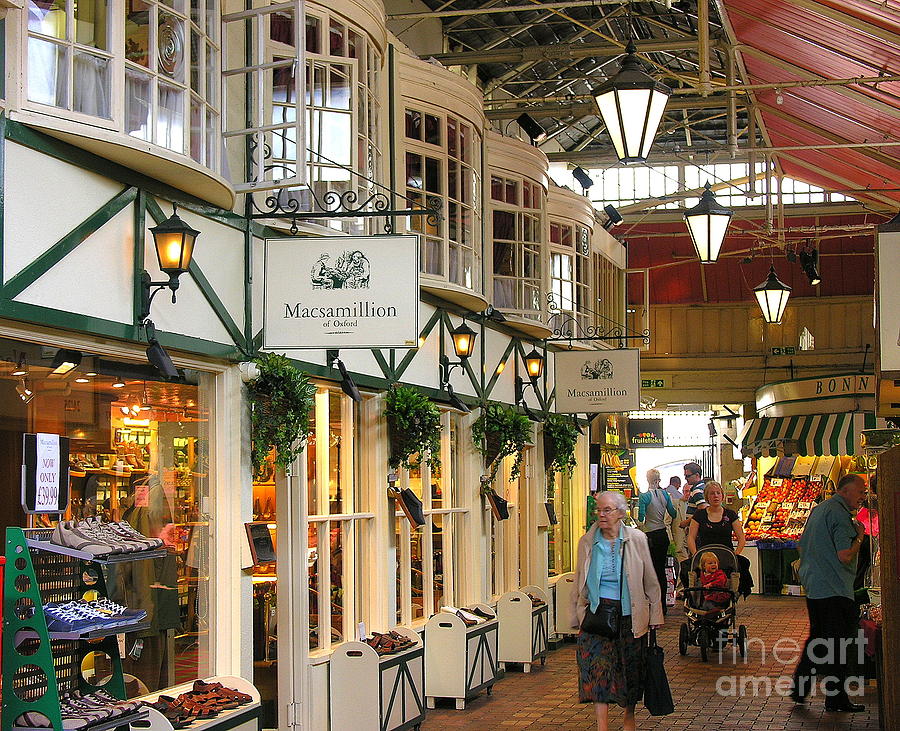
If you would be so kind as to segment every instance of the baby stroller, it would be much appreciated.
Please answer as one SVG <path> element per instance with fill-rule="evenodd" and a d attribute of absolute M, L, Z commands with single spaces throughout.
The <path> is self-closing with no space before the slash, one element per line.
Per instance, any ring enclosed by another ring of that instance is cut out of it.
<path fill-rule="evenodd" d="M 709 649 L 714 648 L 721 651 L 729 644 L 735 645 L 741 657 L 745 656 L 747 645 L 747 630 L 743 624 L 736 629 L 736 608 L 740 576 L 736 554 L 731 547 L 710 545 L 699 549 L 692 559 L 688 576 L 689 585 L 684 589 L 684 610 L 687 621 L 681 625 L 679 637 L 679 653 L 686 656 L 689 645 L 699 646 L 702 661 L 707 661 Z M 720 568 L 728 578 L 725 588 L 706 589 L 701 586 L 701 558 L 711 552 L 717 559 Z M 711 598 L 723 599 L 714 603 Z"/>

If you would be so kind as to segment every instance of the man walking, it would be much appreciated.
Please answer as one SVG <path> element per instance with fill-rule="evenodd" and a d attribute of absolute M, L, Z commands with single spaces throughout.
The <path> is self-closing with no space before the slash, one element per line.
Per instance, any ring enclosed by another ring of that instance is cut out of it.
<path fill-rule="evenodd" d="M 851 702 L 847 691 L 848 665 L 852 660 L 858 629 L 858 610 L 854 600 L 853 586 L 860 547 L 863 541 L 864 526 L 854 519 L 854 513 L 860 506 L 866 494 L 866 484 L 859 475 L 846 475 L 839 481 L 835 495 L 816 506 L 811 512 L 800 540 L 800 578 L 805 589 L 810 628 L 808 638 L 795 672 L 791 699 L 796 703 L 804 703 L 817 677 L 821 680 L 826 712 L 858 712 L 864 710 L 864 705 Z"/>
<path fill-rule="evenodd" d="M 687 531 L 695 512 L 708 506 L 704 495 L 705 483 L 702 477 L 702 469 L 697 462 L 689 462 L 684 465 L 683 470 L 685 478 L 686 507 L 684 518 L 678 525 L 682 530 Z M 686 551 L 687 555 L 682 560 L 679 572 L 679 577 L 682 587 L 686 587 L 688 583 L 688 574 L 690 570 L 690 554 Z"/>

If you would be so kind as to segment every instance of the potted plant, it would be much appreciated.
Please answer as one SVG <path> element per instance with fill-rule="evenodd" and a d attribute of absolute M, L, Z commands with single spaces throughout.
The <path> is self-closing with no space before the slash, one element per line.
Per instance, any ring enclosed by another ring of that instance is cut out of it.
<path fill-rule="evenodd" d="M 387 392 L 385 414 L 388 427 L 390 448 L 389 463 L 391 468 L 404 467 L 411 470 L 425 462 L 436 467 L 440 461 L 440 453 L 441 415 L 436 405 L 416 388 L 396 384 Z"/>
<path fill-rule="evenodd" d="M 562 473 L 571 476 L 576 465 L 575 450 L 579 433 L 574 419 L 562 414 L 550 413 L 544 423 L 543 433 L 544 463 L 549 485 L 556 473 Z"/>
<path fill-rule="evenodd" d="M 274 447 L 276 464 L 286 469 L 304 448 L 310 425 L 310 411 L 314 403 L 315 387 L 309 383 L 307 376 L 294 367 L 286 356 L 273 353 L 261 353 L 252 360 L 259 370 L 258 376 L 247 384 L 251 409 L 251 428 L 252 432 L 251 463 L 256 476 L 265 468 L 266 459 Z"/>
<path fill-rule="evenodd" d="M 510 479 L 515 480 L 519 475 L 525 447 L 531 438 L 531 422 L 526 416 L 518 413 L 515 409 L 497 404 L 490 404 L 483 407 L 481 413 L 472 426 L 472 435 L 475 448 L 485 457 L 485 465 L 489 472 L 488 484 L 494 480 L 501 461 L 506 456 L 515 455 Z"/>

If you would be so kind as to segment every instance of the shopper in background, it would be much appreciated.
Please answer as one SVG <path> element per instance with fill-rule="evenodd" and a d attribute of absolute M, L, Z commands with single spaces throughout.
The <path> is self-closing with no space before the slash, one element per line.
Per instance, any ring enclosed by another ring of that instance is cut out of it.
<path fill-rule="evenodd" d="M 808 638 L 795 672 L 791 699 L 796 703 L 804 703 L 818 677 L 823 687 L 815 693 L 825 695 L 825 710 L 831 712 L 859 712 L 865 709 L 864 705 L 852 703 L 847 692 L 846 683 L 858 652 L 855 639 L 859 631 L 859 611 L 854 599 L 853 587 L 857 566 L 858 555 L 864 539 L 865 527 L 853 517 L 866 495 L 866 484 L 859 475 L 849 474 L 841 478 L 834 495 L 812 509 L 800 540 L 800 578 L 805 589 L 810 628 Z"/>
<path fill-rule="evenodd" d="M 658 578 L 662 597 L 663 613 L 668 612 L 665 600 L 667 584 L 665 569 L 670 540 L 665 521 L 667 513 L 674 520 L 678 517 L 668 492 L 660 486 L 660 474 L 658 470 L 652 469 L 647 472 L 648 490 L 640 495 L 638 506 L 638 521 L 647 537 L 652 562 Z"/>
<path fill-rule="evenodd" d="M 598 731 L 608 730 L 608 705 L 613 702 L 625 708 L 624 730 L 635 731 L 634 707 L 643 695 L 646 634 L 664 623 L 659 585 L 650 556 L 647 538 L 640 531 L 624 525 L 622 521 L 627 512 L 627 503 L 621 493 L 606 491 L 597 494 L 597 521 L 578 543 L 573 613 L 579 629 L 577 651 L 580 703 L 594 703 Z M 586 614 L 614 609 L 617 603 L 621 614 L 618 635 L 610 637 L 581 630 Z"/>
<path fill-rule="evenodd" d="M 682 499 L 681 478 L 674 474 L 670 479 L 669 483 L 666 489 L 673 501 Z"/>
<path fill-rule="evenodd" d="M 708 504 L 704 496 L 705 483 L 702 477 L 702 470 L 699 464 L 695 462 L 689 462 L 684 465 L 683 469 L 686 483 L 690 490 L 686 512 L 686 519 L 681 523 L 681 527 L 685 529 L 689 527 L 692 516 L 699 509 L 705 508 Z"/>
<path fill-rule="evenodd" d="M 666 490 L 670 496 L 677 515 L 670 523 L 671 541 L 674 546 L 675 556 L 679 563 L 688 557 L 686 546 L 686 530 L 681 526 L 687 519 L 687 501 L 689 497 L 689 486 L 685 483 L 683 491 L 681 480 L 678 476 L 672 476 Z"/>

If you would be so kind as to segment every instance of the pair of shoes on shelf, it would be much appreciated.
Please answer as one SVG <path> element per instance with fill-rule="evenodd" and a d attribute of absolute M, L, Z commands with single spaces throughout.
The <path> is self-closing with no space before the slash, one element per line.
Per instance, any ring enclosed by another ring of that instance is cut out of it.
<path fill-rule="evenodd" d="M 495 619 L 496 615 L 488 611 L 483 610 L 477 606 L 472 608 L 466 608 L 465 611 L 475 615 L 485 620 L 491 620 Z"/>
<path fill-rule="evenodd" d="M 545 601 L 529 593 L 527 595 L 531 601 L 533 607 L 538 607 L 545 605 Z"/>
<path fill-rule="evenodd" d="M 59 521 L 49 540 L 53 544 L 86 552 L 97 558 L 113 555 L 126 554 L 158 549 L 164 545 L 161 539 L 145 537 L 126 522 L 103 522 L 97 518 L 87 518 L 80 521 Z"/>
<path fill-rule="evenodd" d="M 67 731 L 82 728 L 99 723 L 117 719 L 137 711 L 143 705 L 138 702 L 121 701 L 105 691 L 100 690 L 89 694 L 84 694 L 79 691 L 73 691 L 60 696 L 60 708 L 63 725 L 63 729 Z M 52 728 L 49 720 L 43 714 L 36 712 L 26 712 L 20 718 L 21 722 L 17 721 L 17 725 L 25 725 L 36 728 Z"/>
<path fill-rule="evenodd" d="M 43 607 L 49 632 L 84 633 L 104 629 L 125 627 L 138 623 L 147 617 L 147 612 L 143 610 L 129 609 L 105 598 L 92 601 L 78 600 L 60 603 L 50 603 Z"/>
<path fill-rule="evenodd" d="M 411 639 L 395 631 L 391 631 L 384 634 L 375 632 L 364 641 L 368 644 L 375 650 L 378 655 L 387 655 L 402 651 L 413 647 L 416 643 Z"/>

